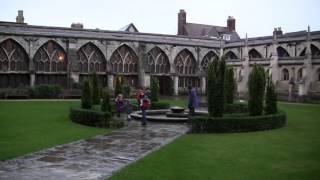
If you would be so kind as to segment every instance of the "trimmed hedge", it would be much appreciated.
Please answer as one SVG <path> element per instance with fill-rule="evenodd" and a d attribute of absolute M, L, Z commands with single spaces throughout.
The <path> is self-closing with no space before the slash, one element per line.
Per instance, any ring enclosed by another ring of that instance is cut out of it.
<path fill-rule="evenodd" d="M 159 101 L 157 102 L 152 102 L 151 104 L 151 108 L 149 109 L 169 109 L 170 107 L 170 103 L 168 103 Z"/>
<path fill-rule="evenodd" d="M 56 85 L 48 85 L 42 84 L 44 85 L 38 85 L 31 89 L 31 97 L 34 98 L 46 99 L 55 98 L 61 98 L 62 92 L 62 88 L 60 86 Z"/>
<path fill-rule="evenodd" d="M 111 120 L 111 114 L 108 112 L 103 112 L 95 110 L 90 110 L 81 108 L 77 108 L 73 107 L 70 110 L 70 119 L 74 122 L 85 125 L 97 127 L 109 127 L 109 124 Z"/>
<path fill-rule="evenodd" d="M 226 104 L 225 108 L 225 112 L 223 112 L 227 114 L 234 113 L 247 113 L 248 111 L 248 105 L 246 104 L 240 103 L 237 103 L 233 104 Z"/>
<path fill-rule="evenodd" d="M 235 132 L 246 132 L 264 130 L 280 128 L 286 125 L 286 114 L 282 112 L 280 113 L 271 115 L 253 116 L 248 116 L 228 117 L 210 118 L 202 116 L 195 116 L 190 119 L 191 123 L 191 133 L 212 133 Z"/>

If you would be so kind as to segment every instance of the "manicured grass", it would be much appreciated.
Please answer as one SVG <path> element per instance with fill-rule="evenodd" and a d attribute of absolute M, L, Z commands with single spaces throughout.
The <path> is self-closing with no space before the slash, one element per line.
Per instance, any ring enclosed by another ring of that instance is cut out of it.
<path fill-rule="evenodd" d="M 10 101 L 0 101 L 0 160 L 3 160 L 12 158 L 47 148 L 81 139 L 88 138 L 96 135 L 111 132 L 109 130 L 98 128 L 89 127 L 73 123 L 69 119 L 69 110 L 71 106 L 78 106 L 80 102 L 76 101 L 25 101 L 27 102 L 20 101 L 16 102 Z"/>
<path fill-rule="evenodd" d="M 173 107 L 173 105 L 182 107 L 187 108 L 188 102 L 188 98 L 187 96 L 183 96 L 181 97 L 175 97 L 169 98 L 171 97 L 160 98 L 161 102 L 163 102 L 171 104 Z"/>
<path fill-rule="evenodd" d="M 146 179 L 150 180 L 157 179 L 161 180 L 182 179 L 232 179 L 242 179 L 246 180 L 251 179 L 264 179 L 268 180 L 273 179 L 311 179 L 320 179 L 320 105 L 292 104 L 280 103 L 279 107 L 287 112 L 288 118 L 288 126 L 284 128 L 267 131 L 248 133 L 218 134 L 190 134 L 183 136 L 172 143 L 164 147 L 141 160 L 117 173 L 111 179 L 113 180 L 122 179 Z"/>

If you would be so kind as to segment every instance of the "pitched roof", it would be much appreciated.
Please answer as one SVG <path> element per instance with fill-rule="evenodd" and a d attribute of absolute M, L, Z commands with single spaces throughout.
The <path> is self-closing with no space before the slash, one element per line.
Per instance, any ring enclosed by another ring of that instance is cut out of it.
<path fill-rule="evenodd" d="M 190 37 L 196 38 L 207 37 L 213 37 L 218 38 L 222 36 L 223 34 L 227 34 L 231 35 L 231 39 L 229 40 L 236 40 L 240 39 L 239 34 L 238 36 L 237 32 L 232 32 L 228 31 L 227 27 L 217 26 L 201 24 L 191 23 L 186 23 L 184 27 L 186 32 L 186 35 Z"/>
<path fill-rule="evenodd" d="M 138 30 L 133 23 L 131 23 L 125 26 L 120 29 L 119 30 L 119 31 L 134 32 L 140 32 Z"/>

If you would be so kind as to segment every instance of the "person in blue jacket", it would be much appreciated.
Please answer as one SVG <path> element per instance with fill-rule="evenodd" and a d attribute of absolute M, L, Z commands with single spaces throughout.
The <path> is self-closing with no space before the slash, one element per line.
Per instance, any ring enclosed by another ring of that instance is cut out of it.
<path fill-rule="evenodd" d="M 194 116 L 195 114 L 195 108 L 199 107 L 199 100 L 197 94 L 196 89 L 191 86 L 188 87 L 189 91 L 189 97 L 188 102 L 189 114 L 190 116 Z"/>

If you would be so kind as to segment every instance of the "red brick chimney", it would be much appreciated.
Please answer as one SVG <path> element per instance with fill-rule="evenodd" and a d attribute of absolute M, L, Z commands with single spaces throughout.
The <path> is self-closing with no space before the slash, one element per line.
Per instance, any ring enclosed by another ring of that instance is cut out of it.
<path fill-rule="evenodd" d="M 234 17 L 230 16 L 228 16 L 227 23 L 227 28 L 229 32 L 233 32 L 236 31 L 236 21 Z"/>
<path fill-rule="evenodd" d="M 182 9 L 181 9 L 178 14 L 178 30 L 177 35 L 186 35 L 184 26 L 186 25 L 186 12 Z"/>

